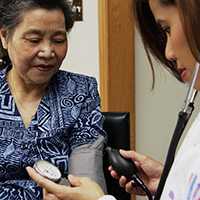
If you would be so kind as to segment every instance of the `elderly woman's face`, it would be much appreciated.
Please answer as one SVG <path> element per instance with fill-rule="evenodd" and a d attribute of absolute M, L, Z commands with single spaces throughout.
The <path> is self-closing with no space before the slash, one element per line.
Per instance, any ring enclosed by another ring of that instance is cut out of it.
<path fill-rule="evenodd" d="M 26 83 L 33 84 L 43 84 L 47 83 L 59 68 L 62 62 L 66 55 L 67 51 L 67 38 L 65 26 L 65 21 L 64 14 L 59 10 L 34 9 L 27 12 L 23 15 L 23 19 L 21 23 L 16 27 L 14 32 L 11 36 L 7 38 L 7 33 L 3 29 L 1 32 L 1 37 L 4 48 L 8 49 L 9 56 L 11 60 L 13 68 L 12 69 L 19 78 L 23 79 Z"/>

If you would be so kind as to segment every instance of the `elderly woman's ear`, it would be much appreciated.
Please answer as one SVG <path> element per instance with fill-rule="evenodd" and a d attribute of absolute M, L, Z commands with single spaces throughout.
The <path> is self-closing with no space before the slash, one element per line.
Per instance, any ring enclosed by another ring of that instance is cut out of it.
<path fill-rule="evenodd" d="M 6 30 L 3 28 L 1 28 L 0 31 L 0 37 L 1 41 L 0 48 L 2 47 L 3 49 L 7 49 L 7 44 L 8 34 L 7 30 Z"/>

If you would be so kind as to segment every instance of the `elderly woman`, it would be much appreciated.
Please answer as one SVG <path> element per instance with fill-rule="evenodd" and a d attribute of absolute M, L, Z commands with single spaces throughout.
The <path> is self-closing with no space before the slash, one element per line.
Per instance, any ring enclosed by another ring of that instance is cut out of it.
<path fill-rule="evenodd" d="M 59 70 L 68 50 L 67 34 L 73 25 L 73 16 L 69 6 L 65 0 L 0 0 L 0 24 L 1 52 L 0 89 L 0 199 L 25 199 L 29 200 L 42 199 L 42 192 L 35 182 L 30 179 L 25 169 L 28 166 L 33 166 L 36 160 L 46 160 L 56 165 L 65 177 L 69 173 L 83 176 L 87 176 L 95 180 L 105 189 L 105 185 L 102 167 L 102 150 L 104 145 L 105 133 L 102 128 L 103 117 L 99 109 L 100 104 L 96 80 L 91 77 Z"/>

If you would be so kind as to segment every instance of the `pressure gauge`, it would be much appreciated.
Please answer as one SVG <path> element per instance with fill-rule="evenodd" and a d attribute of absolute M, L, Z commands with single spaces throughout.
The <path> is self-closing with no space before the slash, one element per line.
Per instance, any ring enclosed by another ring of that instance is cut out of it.
<path fill-rule="evenodd" d="M 61 178 L 61 173 L 60 171 L 56 166 L 49 162 L 45 160 L 39 160 L 37 161 L 36 161 L 33 167 L 40 175 L 54 182 L 59 182 L 59 181 Z"/>

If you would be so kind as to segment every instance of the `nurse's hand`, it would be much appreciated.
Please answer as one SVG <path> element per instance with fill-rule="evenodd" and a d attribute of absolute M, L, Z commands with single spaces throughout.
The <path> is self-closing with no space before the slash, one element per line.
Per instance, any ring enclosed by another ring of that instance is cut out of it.
<path fill-rule="evenodd" d="M 62 200 L 60 199 L 53 194 L 49 193 L 44 189 L 43 190 L 43 200 Z"/>
<path fill-rule="evenodd" d="M 44 200 L 96 200 L 105 194 L 103 192 L 99 185 L 90 179 L 85 177 L 77 177 L 70 175 L 69 174 L 68 179 L 72 187 L 57 184 L 41 176 L 32 168 L 31 167 L 27 167 L 26 169 L 31 178 L 41 187 L 44 189 Z"/>
<path fill-rule="evenodd" d="M 134 151 L 133 150 L 129 151 L 120 150 L 120 154 L 124 157 L 132 160 L 136 165 L 138 169 L 140 178 L 142 179 L 144 183 L 148 188 L 153 195 L 156 192 L 160 179 L 163 169 L 163 165 L 159 162 L 151 158 L 144 155 L 138 153 Z M 130 193 L 133 193 L 139 195 L 144 195 L 144 193 L 141 189 L 137 187 L 129 181 L 123 176 L 119 177 L 117 173 L 113 170 L 111 166 L 110 165 L 109 169 L 111 176 L 117 179 L 119 179 L 119 183 L 121 187 L 125 188 L 126 191 Z"/>

